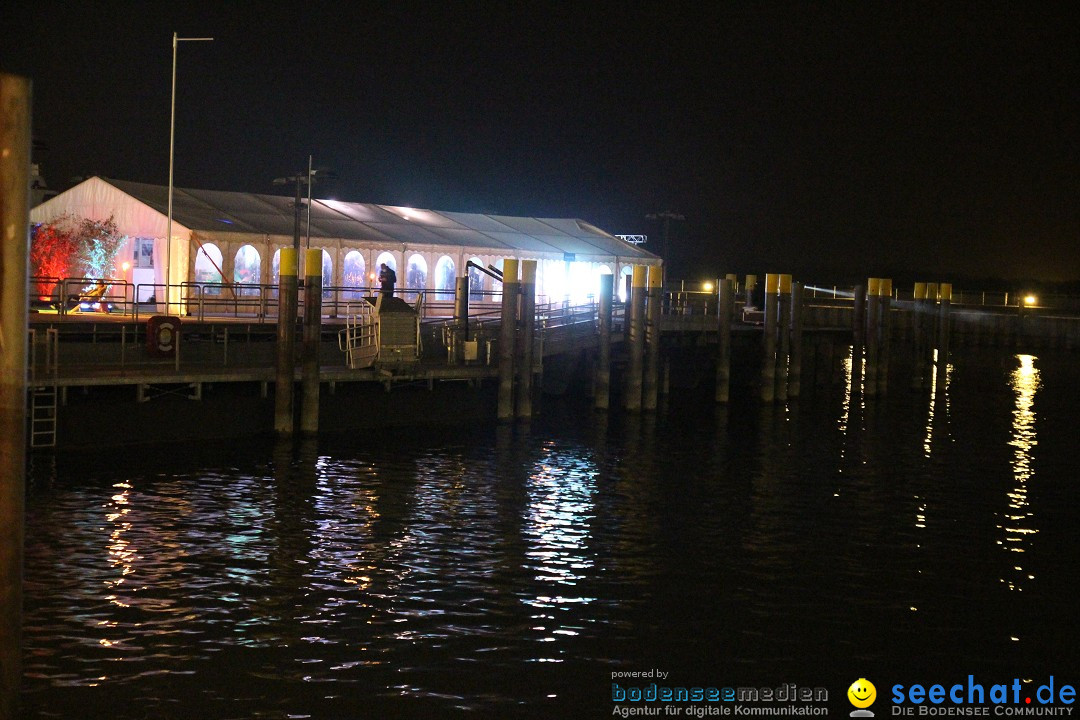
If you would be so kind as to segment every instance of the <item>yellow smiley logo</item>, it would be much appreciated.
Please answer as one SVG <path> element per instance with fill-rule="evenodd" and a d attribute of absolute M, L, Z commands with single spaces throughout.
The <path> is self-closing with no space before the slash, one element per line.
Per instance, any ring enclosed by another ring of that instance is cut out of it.
<path fill-rule="evenodd" d="M 874 685 L 863 677 L 851 684 L 847 692 L 848 698 L 852 705 L 857 708 L 866 708 L 873 704 L 876 698 L 876 689 Z"/>

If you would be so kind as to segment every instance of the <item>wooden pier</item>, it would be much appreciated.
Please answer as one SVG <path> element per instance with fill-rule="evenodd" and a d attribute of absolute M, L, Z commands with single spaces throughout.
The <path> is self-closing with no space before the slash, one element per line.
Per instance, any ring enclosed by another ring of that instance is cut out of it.
<path fill-rule="evenodd" d="M 931 301 L 923 284 L 906 297 L 884 280 L 871 279 L 866 287 L 820 294 L 785 276 L 766 275 L 763 309 L 751 307 L 730 278 L 720 283 L 716 294 L 660 290 L 660 278 L 636 277 L 628 302 L 539 305 L 511 325 L 503 326 L 500 313 L 473 314 L 466 324 L 439 305 L 421 320 L 418 358 L 413 362 L 350 369 L 339 346 L 346 318 L 325 316 L 304 336 L 308 361 L 301 363 L 299 347 L 293 349 L 284 382 L 280 376 L 281 333 L 274 317 L 179 317 L 172 352 L 160 358 L 146 349 L 152 322 L 118 314 L 95 313 L 62 315 L 29 314 L 29 446 L 82 444 L 85 403 L 77 400 L 106 392 L 111 414 L 147 415 L 152 425 L 166 422 L 146 408 L 167 400 L 206 401 L 213 395 L 243 396 L 246 403 L 231 424 L 238 431 L 260 432 L 300 418 L 302 397 L 308 396 L 306 428 L 330 430 L 348 427 L 347 408 L 320 419 L 339 399 L 344 387 L 352 393 L 423 387 L 432 396 L 443 385 L 470 388 L 476 416 L 526 422 L 534 411 L 533 398 L 583 386 L 600 410 L 619 407 L 628 412 L 652 412 L 671 385 L 712 384 L 717 403 L 727 402 L 733 392 L 749 391 L 765 403 L 794 401 L 808 388 L 840 379 L 842 362 L 853 362 L 867 397 L 886 395 L 898 372 L 906 373 L 902 387 L 923 387 L 927 364 L 946 361 L 949 354 L 987 347 L 1075 349 L 1080 341 L 1080 314 L 1042 307 L 1014 307 L 956 302 L 937 284 Z M 282 381 L 301 397 L 282 414 L 275 409 Z M 421 397 L 408 416 L 425 417 Z M 171 430 L 178 440 L 195 429 L 178 426 Z M 503 399 L 496 402 L 481 396 L 501 388 Z M 462 338 L 469 337 L 469 354 L 462 353 Z M 516 293 L 527 283 L 506 283 Z M 276 421 L 267 426 L 267 407 Z"/>

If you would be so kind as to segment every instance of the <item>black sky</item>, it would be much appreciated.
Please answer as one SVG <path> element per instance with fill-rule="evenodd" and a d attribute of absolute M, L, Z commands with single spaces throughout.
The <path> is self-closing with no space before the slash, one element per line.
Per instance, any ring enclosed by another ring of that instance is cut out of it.
<path fill-rule="evenodd" d="M 271 179 L 305 168 L 309 153 L 339 176 L 315 194 L 341 199 L 473 212 L 580 217 L 616 233 L 648 233 L 655 244 L 661 228 L 645 215 L 671 209 L 687 218 L 672 225 L 670 262 L 677 277 L 788 271 L 820 283 L 877 276 L 939 280 L 993 277 L 1080 281 L 1080 16 L 1067 5 L 1027 7 L 1028 3 L 718 3 L 703 9 L 687 3 L 269 3 L 85 4 L 29 2 L 10 12 L 2 67 L 34 79 L 36 156 L 50 185 L 63 190 L 73 178 L 92 174 L 166 184 L 172 36 L 214 36 L 213 43 L 181 43 L 177 65 L 176 186 L 277 193 Z"/>

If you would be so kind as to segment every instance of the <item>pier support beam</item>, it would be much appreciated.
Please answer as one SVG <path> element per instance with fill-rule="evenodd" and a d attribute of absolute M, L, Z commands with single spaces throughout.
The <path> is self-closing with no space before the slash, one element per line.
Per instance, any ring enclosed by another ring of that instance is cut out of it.
<path fill-rule="evenodd" d="M 651 412 L 656 410 L 658 401 L 658 390 L 660 371 L 660 356 L 661 334 L 660 330 L 661 304 L 663 294 L 662 285 L 663 272 L 661 266 L 651 266 L 648 270 L 648 286 L 646 295 L 645 336 L 647 346 L 645 357 L 642 405 L 644 411 Z"/>
<path fill-rule="evenodd" d="M 734 282 L 731 275 L 719 282 L 718 295 L 718 336 L 715 399 L 716 403 L 728 403 L 730 398 L 731 358 L 732 343 L 731 331 L 734 308 Z"/>
<path fill-rule="evenodd" d="M 628 335 L 629 362 L 624 399 L 624 408 L 631 412 L 640 412 L 642 399 L 645 316 L 645 303 L 647 266 L 635 265 L 632 272 L 632 281 L 630 301 L 629 336 Z"/>
<path fill-rule="evenodd" d="M 535 320 L 535 301 L 537 260 L 523 260 L 520 265 L 521 275 L 519 313 L 519 324 L 520 328 L 519 345 L 516 350 L 518 382 L 516 397 L 516 418 L 527 421 L 532 418 L 533 383 L 533 360 Z"/>
<path fill-rule="evenodd" d="M 499 346 L 499 380 L 497 406 L 497 416 L 499 420 L 512 420 L 514 416 L 514 390 L 517 324 L 517 312 L 520 286 L 518 280 L 518 259 L 505 259 L 503 265 L 503 280 Z"/>
<path fill-rule="evenodd" d="M 766 274 L 765 289 L 763 351 L 760 391 L 761 402 L 770 403 L 774 402 L 775 394 L 776 360 L 777 338 L 779 274 Z"/>
<path fill-rule="evenodd" d="M 274 424 L 275 432 L 282 437 L 292 435 L 294 430 L 295 335 L 297 305 L 297 249 L 285 247 L 280 250 L 279 263 L 279 283 L 275 399 L 275 417 Z"/>
<path fill-rule="evenodd" d="M 322 261 L 322 249 L 306 249 L 305 254 L 305 296 L 302 359 L 302 383 L 301 432 L 305 434 L 315 434 L 319 431 L 320 379 L 319 349 L 321 337 Z"/>
<path fill-rule="evenodd" d="M 0 256 L 0 423 L 0 718 L 17 718 L 22 672 L 22 605 L 25 481 L 28 310 L 29 200 L 31 85 L 28 79 L 0 73 Z"/>
<path fill-rule="evenodd" d="M 611 366 L 611 334 L 614 288 L 614 276 L 610 274 L 602 274 L 600 278 L 600 292 L 598 326 L 599 344 L 595 382 L 594 409 L 608 411 L 610 403 Z"/>

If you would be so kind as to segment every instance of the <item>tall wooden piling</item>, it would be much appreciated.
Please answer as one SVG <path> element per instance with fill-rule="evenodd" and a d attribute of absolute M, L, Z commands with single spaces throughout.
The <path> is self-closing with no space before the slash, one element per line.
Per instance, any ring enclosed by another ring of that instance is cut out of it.
<path fill-rule="evenodd" d="M 517 333 L 517 312 L 520 286 L 518 280 L 518 259 L 505 259 L 503 265 L 502 298 L 499 345 L 499 380 L 497 404 L 497 416 L 499 420 L 511 420 L 514 416 L 514 386 L 516 351 L 515 344 Z"/>
<path fill-rule="evenodd" d="M 598 312 L 598 326 L 599 342 L 594 395 L 594 407 L 598 410 L 608 410 L 610 404 L 611 366 L 611 335 L 614 289 L 614 276 L 610 274 L 602 274 L 600 278 L 600 296 Z"/>
<path fill-rule="evenodd" d="M 762 402 L 769 403 L 774 402 L 775 392 L 778 304 L 779 274 L 766 274 L 764 312 L 763 352 L 761 373 L 760 396 Z"/>
<path fill-rule="evenodd" d="M 743 296 L 744 304 L 746 306 L 752 306 L 753 302 L 752 295 L 756 287 L 758 278 L 756 274 L 748 274 L 746 277 Z"/>
<path fill-rule="evenodd" d="M 294 431 L 295 334 L 297 309 L 297 249 L 286 247 L 280 250 L 279 262 L 278 316 L 276 358 L 275 404 L 275 432 L 279 435 L 292 435 Z"/>
<path fill-rule="evenodd" d="M 858 285 L 854 289 L 852 320 L 852 353 L 851 384 L 852 388 L 861 388 L 864 368 L 866 327 L 867 288 L 863 285 Z"/>
<path fill-rule="evenodd" d="M 627 411 L 636 412 L 641 410 L 643 377 L 644 334 L 645 326 L 644 322 L 647 267 L 639 265 L 633 266 L 630 302 L 629 341 L 628 345 L 629 360 L 624 399 L 624 407 Z"/>
<path fill-rule="evenodd" d="M 877 382 L 877 394 L 882 395 L 887 394 L 888 379 L 890 368 L 891 340 L 891 320 L 892 280 L 888 278 L 881 278 L 879 286 L 879 352 Z"/>
<path fill-rule="evenodd" d="M 320 377 L 319 350 L 321 338 L 322 260 L 322 249 L 314 248 L 305 250 L 304 273 L 305 277 L 304 300 L 304 320 L 302 338 L 302 398 L 300 424 L 302 434 L 315 434 L 319 431 Z"/>
<path fill-rule="evenodd" d="M 950 336 L 951 318 L 950 320 L 952 287 L 950 283 L 940 283 L 938 289 L 939 294 L 938 359 L 939 366 L 943 368 L 947 366 L 950 350 Z"/>
<path fill-rule="evenodd" d="M 863 395 L 872 397 L 877 394 L 877 383 L 880 346 L 880 278 L 869 278 L 867 285 L 866 324 L 865 338 L 866 352 L 866 368 L 863 386 Z"/>
<path fill-rule="evenodd" d="M 468 317 L 469 307 L 469 279 L 468 274 L 455 278 L 454 312 L 453 327 L 453 348 L 449 356 L 451 364 L 462 364 L 464 360 L 464 342 L 469 339 Z"/>
<path fill-rule="evenodd" d="M 804 284 L 796 281 L 792 286 L 791 296 L 790 329 L 791 342 L 789 375 L 788 380 L 788 398 L 798 398 L 801 393 L 801 384 L 803 349 L 803 306 Z"/>
<path fill-rule="evenodd" d="M 22 584 L 24 531 L 28 309 L 29 206 L 31 86 L 28 79 L 0 73 L 0 270 L 0 718 L 17 718 L 22 670 Z"/>
<path fill-rule="evenodd" d="M 730 398 L 731 358 L 732 344 L 731 331 L 734 308 L 734 300 L 735 284 L 731 276 L 719 281 L 718 296 L 718 332 L 717 355 L 715 401 L 719 403 L 728 403 Z"/>
<path fill-rule="evenodd" d="M 924 316 L 926 312 L 926 295 L 927 291 L 925 282 L 916 282 L 914 285 L 911 318 L 911 336 L 912 366 L 911 389 L 918 389 L 923 386 L 926 367 L 925 348 L 926 342 L 924 330 L 925 326 Z"/>
<path fill-rule="evenodd" d="M 777 350 L 775 399 L 782 402 L 788 400 L 788 388 L 790 353 L 791 286 L 793 277 L 789 274 L 780 274 L 779 278 L 777 300 Z"/>
<path fill-rule="evenodd" d="M 643 410 L 650 412 L 656 411 L 660 370 L 660 353 L 661 337 L 660 326 L 662 293 L 662 267 L 653 266 L 648 269 L 646 300 L 645 327 L 646 350 L 644 361 L 643 395 L 642 400 Z"/>
<path fill-rule="evenodd" d="M 519 312 L 519 323 L 520 331 L 517 355 L 518 388 L 516 394 L 516 415 L 519 420 L 530 420 L 533 412 L 533 344 L 535 325 L 535 301 L 537 260 L 523 260 L 520 265 L 521 273 Z"/>

